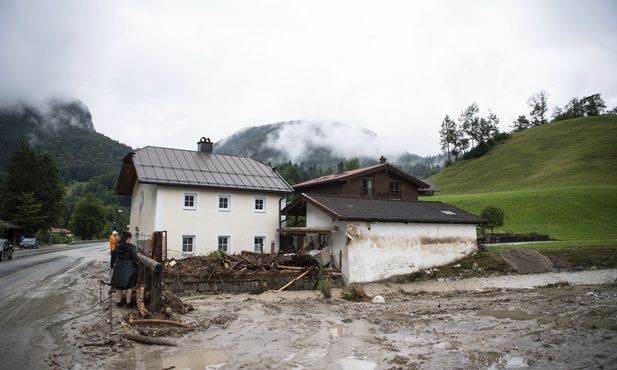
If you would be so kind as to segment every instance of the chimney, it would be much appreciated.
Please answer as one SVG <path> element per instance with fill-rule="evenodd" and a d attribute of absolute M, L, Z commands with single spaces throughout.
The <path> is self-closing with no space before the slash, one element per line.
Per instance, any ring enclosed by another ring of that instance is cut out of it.
<path fill-rule="evenodd" d="M 203 152 L 212 153 L 213 144 L 210 140 L 209 138 L 202 137 L 198 143 L 198 151 Z"/>
<path fill-rule="evenodd" d="M 379 160 L 380 162 L 380 164 L 383 164 L 387 163 L 387 158 L 382 155 Z"/>
<path fill-rule="evenodd" d="M 344 171 L 344 163 L 341 161 L 338 165 L 338 174 L 342 174 Z"/>

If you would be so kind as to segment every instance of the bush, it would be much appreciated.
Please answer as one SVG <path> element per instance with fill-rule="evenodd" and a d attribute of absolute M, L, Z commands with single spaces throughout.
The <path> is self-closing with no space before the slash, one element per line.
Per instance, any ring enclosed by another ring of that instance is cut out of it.
<path fill-rule="evenodd" d="M 332 292 L 333 286 L 332 282 L 328 279 L 323 278 L 319 280 L 318 287 L 317 287 L 323 296 L 324 299 L 330 299 L 332 296 Z"/>
<path fill-rule="evenodd" d="M 342 294 L 342 298 L 349 301 L 366 301 L 371 299 L 367 294 L 363 286 L 356 284 L 351 284 L 348 286 L 343 288 Z"/>
<path fill-rule="evenodd" d="M 463 158 L 465 159 L 469 159 L 478 158 L 484 155 L 489 152 L 490 146 L 486 143 L 480 143 L 480 144 L 474 147 L 468 152 L 464 154 Z"/>
<path fill-rule="evenodd" d="M 505 211 L 499 207 L 493 206 L 486 206 L 482 211 L 480 216 L 488 221 L 487 222 L 486 227 L 491 229 L 491 235 L 495 227 L 499 227 L 504 225 L 505 215 Z"/>

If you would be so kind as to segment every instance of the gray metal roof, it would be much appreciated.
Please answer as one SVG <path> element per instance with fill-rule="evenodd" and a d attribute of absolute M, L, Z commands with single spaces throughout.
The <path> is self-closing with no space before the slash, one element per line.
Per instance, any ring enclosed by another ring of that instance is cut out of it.
<path fill-rule="evenodd" d="M 369 198 L 349 197 L 334 195 L 310 194 L 302 194 L 281 211 L 284 215 L 297 215 L 302 212 L 306 213 L 305 204 L 309 203 L 336 220 L 383 222 L 441 223 L 470 224 L 482 224 L 487 223 L 485 219 L 464 211 L 446 203 L 440 202 L 393 200 L 377 198 Z"/>
<path fill-rule="evenodd" d="M 251 158 L 247 157 L 218 154 L 202 151 L 195 151 L 148 146 L 131 154 L 138 181 L 145 183 L 186 186 L 191 187 L 204 187 L 285 193 L 294 191 L 270 166 Z"/>

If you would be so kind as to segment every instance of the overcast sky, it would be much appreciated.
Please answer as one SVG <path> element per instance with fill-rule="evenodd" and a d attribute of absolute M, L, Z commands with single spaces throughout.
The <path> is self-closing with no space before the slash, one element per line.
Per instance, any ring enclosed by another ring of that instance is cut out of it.
<path fill-rule="evenodd" d="M 420 155 L 437 155 L 440 151 L 438 130 L 445 115 L 455 118 L 474 101 L 486 117 L 489 109 L 501 119 L 500 130 L 509 132 L 513 120 L 531 110 L 525 102 L 533 94 L 546 90 L 551 114 L 553 106 L 563 106 L 572 98 L 601 93 L 610 110 L 617 105 L 617 1 L 580 0 L 446 1 L 292 1 L 153 1 L 53 1 L 1 0 L 0 7 L 0 103 L 10 103 L 23 99 L 34 103 L 56 96 L 80 98 L 90 109 L 96 131 L 133 147 L 156 146 L 193 149 L 202 135 L 218 141 L 245 127 L 298 119 L 321 122 L 340 122 L 374 131 L 380 138 L 380 145 Z M 352 129 L 341 141 L 353 141 Z"/>

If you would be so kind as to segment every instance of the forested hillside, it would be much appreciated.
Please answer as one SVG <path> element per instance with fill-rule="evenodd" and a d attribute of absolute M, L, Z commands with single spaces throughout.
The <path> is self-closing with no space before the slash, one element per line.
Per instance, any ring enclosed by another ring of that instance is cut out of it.
<path fill-rule="evenodd" d="M 27 105 L 9 106 L 0 106 L 0 169 L 0 173 L 4 172 L 11 156 L 17 149 L 19 141 L 23 139 L 31 148 L 48 151 L 53 155 L 60 169 L 60 175 L 65 182 L 74 181 L 86 181 L 95 176 L 119 171 L 121 158 L 133 149 L 125 145 L 96 132 L 91 115 L 86 105 L 79 101 L 54 101 L 43 107 L 36 107 Z"/>

